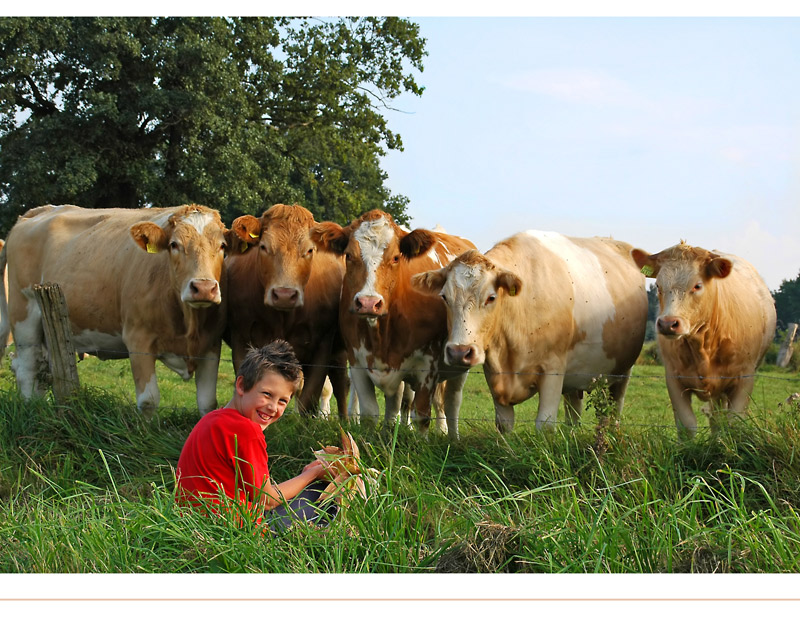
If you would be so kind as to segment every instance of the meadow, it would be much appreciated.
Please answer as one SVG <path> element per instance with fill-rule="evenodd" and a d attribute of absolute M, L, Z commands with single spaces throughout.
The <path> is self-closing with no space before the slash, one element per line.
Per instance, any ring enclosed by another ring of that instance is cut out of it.
<path fill-rule="evenodd" d="M 482 373 L 472 372 L 466 385 L 458 443 L 433 430 L 425 437 L 402 425 L 373 428 L 354 423 L 346 424 L 360 445 L 363 463 L 380 472 L 367 501 L 355 500 L 327 531 L 300 525 L 282 536 L 268 537 L 238 527 L 228 520 L 179 511 L 173 502 L 174 470 L 184 440 L 199 416 L 194 406 L 194 381 L 185 382 L 158 364 L 162 408 L 149 420 L 133 406 L 133 387 L 128 362 L 85 359 L 78 364 L 82 390 L 69 404 L 55 404 L 51 395 L 27 403 L 19 397 L 7 357 L 0 370 L 0 573 L 172 573 L 205 572 L 288 573 L 726 573 L 797 573 L 800 569 L 800 461 L 795 450 L 800 434 L 800 404 L 785 404 L 786 397 L 800 390 L 800 374 L 770 366 L 761 367 L 747 418 L 713 434 L 704 415 L 697 417 L 702 429 L 692 441 L 678 438 L 660 365 L 646 354 L 635 367 L 621 422 L 614 426 L 602 385 L 593 392 L 580 424 L 542 433 L 534 429 L 536 398 L 518 406 L 515 430 L 503 437 L 495 431 L 492 405 Z M 320 446 L 338 443 L 338 418 L 306 418 L 289 409 L 284 418 L 266 431 L 272 473 L 279 481 L 296 474 Z M 224 349 L 218 387 L 219 404 L 227 403 L 233 381 L 229 350 Z"/>

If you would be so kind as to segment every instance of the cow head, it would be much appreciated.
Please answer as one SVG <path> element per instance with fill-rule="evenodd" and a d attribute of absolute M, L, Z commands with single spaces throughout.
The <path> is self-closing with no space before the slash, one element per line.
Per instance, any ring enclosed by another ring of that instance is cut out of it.
<path fill-rule="evenodd" d="M 348 300 L 350 312 L 368 319 L 380 318 L 388 313 L 393 295 L 398 285 L 408 278 L 408 261 L 426 253 L 436 242 L 435 234 L 427 230 L 419 229 L 409 232 L 402 230 L 386 212 L 374 210 L 363 215 L 344 228 L 332 222 L 322 223 L 315 227 L 311 236 L 319 245 L 346 258 L 346 268 L 342 296 Z"/>
<path fill-rule="evenodd" d="M 703 328 L 712 315 L 715 302 L 716 280 L 728 277 L 733 269 L 732 261 L 707 250 L 682 243 L 652 255 L 640 249 L 632 249 L 631 256 L 645 275 L 656 279 L 659 302 L 659 313 L 656 323 L 656 328 L 659 334 L 667 338 L 673 339 L 693 334 Z"/>
<path fill-rule="evenodd" d="M 229 233 L 224 226 L 217 211 L 199 205 L 188 205 L 173 212 L 162 222 L 145 221 L 133 225 L 130 230 L 131 236 L 141 249 L 152 254 L 168 253 L 171 281 L 181 300 L 191 307 L 198 308 L 221 304 L 220 280 L 222 276 L 224 255 L 229 242 Z"/>
<path fill-rule="evenodd" d="M 237 252 L 255 253 L 257 278 L 264 289 L 264 304 L 277 310 L 286 311 L 302 307 L 305 299 L 305 288 L 311 273 L 313 260 L 317 252 L 317 247 L 310 234 L 315 222 L 312 213 L 300 206 L 278 204 L 265 211 L 260 219 L 252 216 L 242 216 L 233 221 L 231 228 L 237 238 Z"/>
<path fill-rule="evenodd" d="M 444 268 L 415 275 L 411 280 L 412 287 L 428 295 L 439 295 L 446 305 L 448 321 L 448 339 L 445 346 L 445 360 L 449 365 L 470 367 L 484 363 L 486 355 L 486 338 L 499 318 L 498 303 L 504 296 L 516 296 L 521 290 L 522 282 L 515 274 L 498 267 L 477 251 L 471 250 L 462 254 Z"/>

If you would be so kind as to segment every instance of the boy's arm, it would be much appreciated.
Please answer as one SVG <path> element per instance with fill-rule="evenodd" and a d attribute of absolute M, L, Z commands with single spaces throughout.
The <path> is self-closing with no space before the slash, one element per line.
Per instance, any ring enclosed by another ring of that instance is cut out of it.
<path fill-rule="evenodd" d="M 261 502 L 266 510 L 270 510 L 280 505 L 284 500 L 288 501 L 292 499 L 296 496 L 311 483 L 324 477 L 327 473 L 325 467 L 316 460 L 304 469 L 302 473 L 290 479 L 275 485 L 268 481 L 264 483 Z"/>

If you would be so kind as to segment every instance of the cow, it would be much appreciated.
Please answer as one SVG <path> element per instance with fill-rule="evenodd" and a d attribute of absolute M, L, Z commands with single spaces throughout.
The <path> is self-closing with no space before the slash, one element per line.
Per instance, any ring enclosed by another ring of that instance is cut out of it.
<path fill-rule="evenodd" d="M 164 208 L 120 209 L 88 209 L 71 205 L 47 205 L 29 210 L 20 217 L 10 232 L 0 256 L 8 267 L 8 318 L 17 349 L 12 365 L 22 395 L 28 397 L 43 390 L 36 376 L 46 357 L 41 314 L 32 290 L 34 284 L 58 283 L 66 300 L 75 350 L 107 359 L 130 358 L 137 404 L 144 414 L 152 415 L 161 400 L 154 367 L 157 359 L 186 379 L 195 374 L 197 406 L 201 414 L 216 408 L 216 386 L 225 311 L 221 303 L 227 292 L 223 259 L 230 237 L 217 211 L 196 204 Z M 5 328 L 0 334 L 4 341 L 7 332 Z"/>
<path fill-rule="evenodd" d="M 311 212 L 299 205 L 276 204 L 264 212 L 260 218 L 248 215 L 233 220 L 231 228 L 237 238 L 237 244 L 226 260 L 229 283 L 227 340 L 231 347 L 234 369 L 238 370 L 249 346 L 261 346 L 280 337 L 290 343 L 303 367 L 304 383 L 296 398 L 297 409 L 302 413 L 317 412 L 326 375 L 330 376 L 341 419 L 346 419 L 349 382 L 344 344 L 339 333 L 339 304 L 345 268 L 343 258 L 319 248 L 309 236 L 316 223 Z"/>
<path fill-rule="evenodd" d="M 451 368 L 442 362 L 442 350 L 447 328 L 445 307 L 438 298 L 412 290 L 410 281 L 413 274 L 443 266 L 466 249 L 475 248 L 468 240 L 449 234 L 420 229 L 409 232 L 400 228 L 389 214 L 380 210 L 371 210 L 344 227 L 330 221 L 315 226 L 312 236 L 318 245 L 345 257 L 346 267 L 340 305 L 340 326 L 351 368 L 352 388 L 357 395 L 362 419 L 372 422 L 378 417 L 379 409 L 374 388 L 379 387 L 385 395 L 385 421 L 390 424 L 398 417 L 405 382 L 415 393 L 412 412 L 421 431 L 427 432 L 430 423 L 431 401 L 437 382 L 446 381 L 444 406 L 449 438 L 458 439 L 458 414 L 466 374 L 464 370 Z"/>
<path fill-rule="evenodd" d="M 693 395 L 712 406 L 711 425 L 716 430 L 720 411 L 726 411 L 728 416 L 743 415 L 754 385 L 756 371 L 774 337 L 776 322 L 776 310 L 770 291 L 754 267 L 743 259 L 726 253 L 691 246 L 683 242 L 652 255 L 641 249 L 633 249 L 631 255 L 644 274 L 655 278 L 659 301 L 659 314 L 656 321 L 657 340 L 665 371 L 667 388 L 679 434 L 691 437 L 696 434 L 697 420 L 691 404 Z"/>
<path fill-rule="evenodd" d="M 582 409 L 584 392 L 592 387 L 593 379 L 606 376 L 617 411 L 621 413 L 631 369 L 643 345 L 647 312 L 645 280 L 630 258 L 631 245 L 608 238 L 574 238 L 557 233 L 530 230 L 508 237 L 483 254 L 467 250 L 444 268 L 415 275 L 412 286 L 432 296 L 440 296 L 446 305 L 449 331 L 445 348 L 445 362 L 465 370 L 481 364 L 494 402 L 496 427 L 502 434 L 514 429 L 514 406 L 539 393 L 536 429 L 554 427 L 562 394 L 568 419 L 576 424 Z"/>

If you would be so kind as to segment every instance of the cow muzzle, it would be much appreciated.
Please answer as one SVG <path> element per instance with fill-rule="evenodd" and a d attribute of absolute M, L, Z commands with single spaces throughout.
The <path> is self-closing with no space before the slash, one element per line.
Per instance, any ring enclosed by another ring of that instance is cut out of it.
<path fill-rule="evenodd" d="M 387 312 L 385 303 L 383 298 L 379 296 L 356 296 L 354 299 L 354 312 L 358 315 L 372 317 L 384 316 Z"/>
<path fill-rule="evenodd" d="M 302 292 L 296 288 L 286 287 L 273 287 L 268 290 L 265 302 L 267 305 L 276 309 L 286 311 L 302 307 L 303 305 L 303 299 Z"/>
<path fill-rule="evenodd" d="M 682 318 L 675 316 L 664 316 L 657 319 L 656 325 L 658 333 L 663 336 L 669 338 L 677 338 L 687 334 L 687 324 Z"/>
<path fill-rule="evenodd" d="M 193 307 L 206 307 L 212 305 L 218 305 L 221 301 L 221 294 L 218 282 L 214 279 L 193 279 L 188 284 L 184 292 L 182 299 L 184 302 Z"/>
<path fill-rule="evenodd" d="M 483 362 L 482 354 L 475 344 L 466 345 L 447 344 L 445 350 L 445 361 L 448 365 L 457 366 L 473 367 Z"/>

